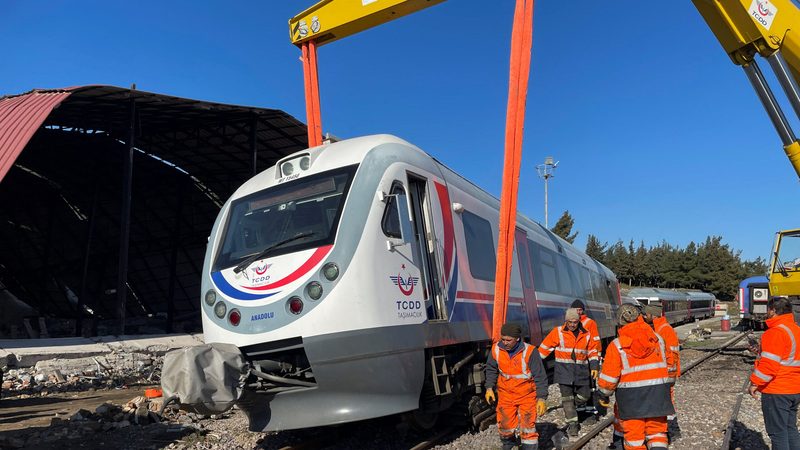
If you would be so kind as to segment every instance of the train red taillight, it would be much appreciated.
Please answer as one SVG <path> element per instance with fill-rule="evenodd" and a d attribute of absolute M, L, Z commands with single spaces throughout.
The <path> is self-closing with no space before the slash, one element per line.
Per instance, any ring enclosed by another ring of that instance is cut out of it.
<path fill-rule="evenodd" d="M 234 326 L 238 326 L 241 320 L 241 316 L 240 312 L 236 309 L 233 309 L 229 314 L 228 319 L 229 317 L 229 322 Z"/>

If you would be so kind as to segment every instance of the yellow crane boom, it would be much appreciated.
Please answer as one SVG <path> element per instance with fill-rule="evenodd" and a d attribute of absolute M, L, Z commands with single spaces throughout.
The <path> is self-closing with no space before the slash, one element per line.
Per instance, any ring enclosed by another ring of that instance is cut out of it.
<path fill-rule="evenodd" d="M 290 38 L 292 43 L 299 46 L 306 42 L 313 40 L 320 46 L 382 24 L 443 2 L 445 0 L 322 0 L 289 20 Z"/>
<path fill-rule="evenodd" d="M 768 61 L 785 92 L 796 114 L 800 117 L 800 27 L 800 9 L 790 0 L 692 0 L 694 4 L 726 52 L 735 64 L 742 66 L 768 114 L 780 137 L 787 155 L 799 178 L 800 176 L 800 144 L 797 139 L 756 62 L 755 56 L 759 55 Z"/>

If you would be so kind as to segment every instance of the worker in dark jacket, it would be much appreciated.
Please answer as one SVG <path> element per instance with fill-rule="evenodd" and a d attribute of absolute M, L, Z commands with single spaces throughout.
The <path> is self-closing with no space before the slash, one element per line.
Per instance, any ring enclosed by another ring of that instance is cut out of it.
<path fill-rule="evenodd" d="M 576 299 L 572 303 L 570 307 L 576 309 L 580 317 L 580 321 L 583 328 L 586 329 L 591 337 L 592 345 L 596 351 L 598 362 L 602 362 L 602 344 L 598 329 L 597 322 L 585 314 L 586 310 L 584 302 L 580 299 Z M 590 398 L 583 407 L 577 409 L 579 416 L 585 412 L 589 416 L 582 422 L 586 425 L 591 425 L 597 422 L 598 411 L 596 409 L 594 399 Z"/>
<path fill-rule="evenodd" d="M 497 402 L 497 411 L 498 431 L 500 435 L 503 450 L 510 450 L 516 445 L 515 432 L 519 431 L 521 450 L 536 450 L 538 446 L 538 434 L 535 427 L 536 417 L 546 412 L 546 401 L 548 390 L 547 376 L 538 351 L 533 346 L 522 341 L 522 327 L 517 324 L 507 323 L 502 326 L 500 341 L 493 345 L 485 367 L 486 383 L 486 401 L 491 404 Z"/>
<path fill-rule="evenodd" d="M 582 325 L 578 311 L 574 308 L 566 309 L 565 318 L 565 323 L 554 328 L 545 338 L 539 347 L 539 354 L 544 359 L 555 350 L 555 370 L 554 381 L 559 384 L 563 409 L 568 426 L 567 433 L 571 436 L 578 436 L 579 429 L 578 416 L 578 410 L 583 410 L 587 402 L 591 397 L 591 380 L 597 378 L 598 372 L 598 357 L 596 347 L 592 342 L 591 335 Z"/>
<path fill-rule="evenodd" d="M 800 448 L 800 435 L 797 428 L 797 417 L 800 404 L 800 351 L 797 344 L 800 339 L 800 328 L 794 321 L 791 301 L 782 297 L 776 297 L 769 300 L 767 307 L 768 318 L 766 322 L 768 329 L 763 334 L 759 355 L 750 378 L 751 384 L 748 392 L 756 399 L 756 390 L 762 394 L 762 410 L 766 430 L 770 438 L 773 450 L 796 449 Z"/>

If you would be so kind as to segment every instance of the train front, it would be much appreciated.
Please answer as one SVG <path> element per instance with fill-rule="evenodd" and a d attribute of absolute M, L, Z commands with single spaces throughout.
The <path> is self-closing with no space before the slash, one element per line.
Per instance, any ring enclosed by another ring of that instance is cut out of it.
<path fill-rule="evenodd" d="M 420 385 L 421 374 L 405 377 L 408 367 L 419 367 L 419 355 L 398 351 L 395 342 L 375 330 L 366 297 L 373 297 L 368 281 L 353 266 L 380 178 L 380 170 L 363 157 L 375 143 L 360 138 L 294 154 L 245 183 L 222 208 L 209 239 L 203 270 L 201 312 L 206 346 L 181 351 L 170 362 L 174 387 L 168 390 L 182 396 L 181 402 L 200 412 L 211 413 L 237 404 L 248 416 L 252 431 L 286 430 L 354 421 L 416 408 Z M 371 170 L 358 171 L 368 165 Z"/>

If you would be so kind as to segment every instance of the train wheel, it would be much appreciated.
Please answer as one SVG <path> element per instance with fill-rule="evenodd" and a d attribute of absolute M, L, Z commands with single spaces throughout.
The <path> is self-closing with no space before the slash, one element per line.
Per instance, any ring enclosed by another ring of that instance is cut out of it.
<path fill-rule="evenodd" d="M 415 431 L 422 432 L 431 430 L 435 426 L 439 416 L 439 413 L 424 412 L 418 409 L 406 414 L 404 418 L 405 420 Z"/>

